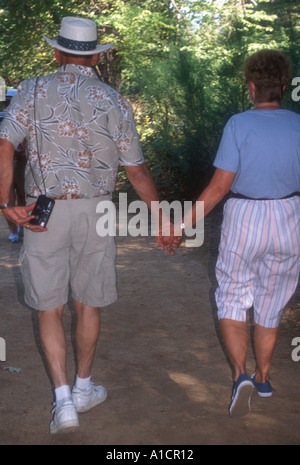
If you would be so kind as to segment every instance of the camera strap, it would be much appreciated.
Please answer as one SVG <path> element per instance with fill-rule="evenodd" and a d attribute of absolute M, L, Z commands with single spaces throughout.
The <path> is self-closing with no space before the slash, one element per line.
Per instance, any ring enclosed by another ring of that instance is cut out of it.
<path fill-rule="evenodd" d="M 40 156 L 39 143 L 38 139 L 37 122 L 36 114 L 37 100 L 38 78 L 36 78 L 35 82 L 33 100 L 33 111 L 34 127 L 36 138 L 36 144 L 37 154 L 39 165 L 42 181 L 43 183 L 44 193 L 46 196 L 46 189 L 45 180 L 43 175 L 43 171 Z M 42 194 L 43 194 L 42 190 L 37 182 L 35 177 L 33 168 L 30 162 L 29 152 L 28 151 L 28 146 L 27 149 L 27 157 L 32 175 L 34 181 L 41 195 Z"/>

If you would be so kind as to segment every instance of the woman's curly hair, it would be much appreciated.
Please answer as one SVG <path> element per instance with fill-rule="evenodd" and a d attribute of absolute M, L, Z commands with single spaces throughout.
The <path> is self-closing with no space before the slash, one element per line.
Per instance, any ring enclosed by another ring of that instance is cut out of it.
<path fill-rule="evenodd" d="M 290 82 L 293 76 L 291 63 L 284 53 L 274 50 L 265 49 L 257 52 L 248 57 L 245 61 L 244 66 L 244 75 L 247 82 L 253 82 L 256 88 L 256 96 L 260 101 L 267 98 L 267 101 L 281 99 L 284 86 Z"/>

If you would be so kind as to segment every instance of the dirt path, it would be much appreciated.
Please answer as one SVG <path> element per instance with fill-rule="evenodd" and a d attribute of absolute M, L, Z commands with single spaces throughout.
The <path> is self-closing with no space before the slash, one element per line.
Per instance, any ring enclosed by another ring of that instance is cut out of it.
<path fill-rule="evenodd" d="M 21 243 L 12 244 L 7 240 L 8 232 L 5 221 L 0 216 L 0 312 L 0 336 L 6 340 L 6 361 L 0 362 L 0 445 L 54 445 L 59 444 L 84 445 L 194 445 L 300 444 L 299 390 L 300 380 L 300 363 L 292 360 L 292 339 L 300 336 L 299 292 L 289 306 L 282 322 L 271 374 L 274 391 L 273 397 L 265 400 L 253 395 L 251 414 L 239 420 L 230 420 L 228 413 L 232 384 L 232 374 L 220 341 L 213 300 L 213 293 L 215 286 L 214 271 L 221 214 L 217 211 L 206 220 L 204 245 L 199 248 L 181 247 L 173 257 L 161 252 L 152 238 L 118 238 L 118 267 L 119 301 L 102 311 L 102 335 L 98 346 L 92 381 L 106 385 L 109 395 L 107 401 L 90 412 L 80 416 L 80 431 L 70 435 L 50 436 L 48 432 L 52 398 L 51 388 L 40 353 L 35 321 L 23 300 L 23 288 L 17 259 Z M 68 333 L 69 348 L 68 359 L 70 384 L 73 380 L 74 370 L 72 343 L 72 305 L 65 310 L 65 322 Z M 255 367 L 251 350 L 248 363 L 249 373 Z"/>

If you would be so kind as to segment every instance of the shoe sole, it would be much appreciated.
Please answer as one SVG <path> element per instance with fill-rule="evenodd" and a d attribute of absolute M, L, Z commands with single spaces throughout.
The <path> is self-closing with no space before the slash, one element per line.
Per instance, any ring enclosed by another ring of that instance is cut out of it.
<path fill-rule="evenodd" d="M 270 397 L 272 396 L 272 392 L 266 393 L 261 392 L 257 391 L 259 397 L 261 397 L 265 398 Z"/>
<path fill-rule="evenodd" d="M 229 410 L 230 416 L 233 418 L 237 418 L 246 415 L 250 410 L 250 403 L 252 394 L 254 388 L 251 382 L 245 382 L 240 384 L 235 395 Z"/>

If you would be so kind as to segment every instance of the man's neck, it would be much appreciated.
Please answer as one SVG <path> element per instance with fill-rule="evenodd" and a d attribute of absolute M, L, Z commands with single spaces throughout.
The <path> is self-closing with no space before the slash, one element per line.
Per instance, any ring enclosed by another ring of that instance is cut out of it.
<path fill-rule="evenodd" d="M 85 57 L 81 56 L 77 57 L 73 55 L 64 54 L 56 49 L 54 50 L 55 56 L 55 57 L 59 65 L 60 66 L 70 64 L 83 66 L 88 67 L 92 67 L 97 63 L 99 58 L 99 54 L 89 55 Z"/>

